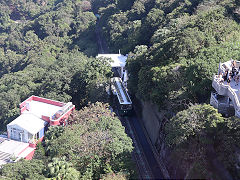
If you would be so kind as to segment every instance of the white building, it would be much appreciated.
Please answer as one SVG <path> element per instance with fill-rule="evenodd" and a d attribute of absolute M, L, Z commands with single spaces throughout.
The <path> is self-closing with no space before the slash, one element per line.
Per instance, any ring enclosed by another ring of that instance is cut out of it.
<path fill-rule="evenodd" d="M 110 60 L 110 64 L 112 68 L 117 68 L 119 70 L 119 74 L 122 79 L 125 70 L 126 60 L 127 60 L 127 56 L 126 56 L 119 54 L 97 54 L 99 55 L 95 58 L 108 58 L 112 60 L 111 62 Z"/>
<path fill-rule="evenodd" d="M 65 103 L 35 96 L 31 96 L 20 104 L 20 109 L 21 115 L 7 125 L 7 135 L 0 136 L 0 165 L 10 162 L 12 157 L 18 160 L 21 158 L 32 159 L 37 143 L 43 140 L 44 134 L 48 126 L 55 125 L 65 125 L 69 116 L 74 112 L 75 106 L 71 102 Z"/>
<path fill-rule="evenodd" d="M 7 125 L 8 135 L 9 133 L 9 138 L 15 140 L 28 143 L 30 142 L 34 142 L 34 140 L 37 140 L 43 137 L 44 135 L 44 127 L 49 123 L 41 119 L 35 115 L 30 113 L 24 113 L 18 117 L 13 121 Z"/>
<path fill-rule="evenodd" d="M 20 106 L 21 110 L 21 115 L 7 125 L 8 137 L 8 138 L 19 141 L 29 143 L 33 143 L 38 140 L 43 138 L 45 130 L 44 130 L 46 126 L 47 126 L 49 122 L 46 118 L 47 117 L 51 117 L 57 112 L 63 109 L 64 103 L 59 102 L 42 98 L 36 96 L 32 96 L 21 104 Z"/>

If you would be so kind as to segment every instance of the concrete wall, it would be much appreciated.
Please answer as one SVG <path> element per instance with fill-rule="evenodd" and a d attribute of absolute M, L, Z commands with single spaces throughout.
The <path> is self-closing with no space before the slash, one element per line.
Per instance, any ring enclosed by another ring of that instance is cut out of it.
<path fill-rule="evenodd" d="M 167 119 L 164 115 L 168 112 L 164 110 L 159 111 L 159 108 L 155 105 L 149 102 L 145 102 L 137 100 L 138 102 L 135 103 L 136 106 L 134 108 L 137 113 L 141 113 L 141 118 L 140 118 L 147 132 L 146 132 L 151 142 L 154 147 L 158 161 L 159 163 L 163 174 L 166 179 L 170 179 L 169 168 L 169 150 L 166 146 L 165 144 L 165 140 L 164 127 L 167 120 Z M 141 103 L 141 107 L 139 106 Z"/>
<path fill-rule="evenodd" d="M 153 145 L 154 144 L 158 141 L 157 140 L 159 135 L 159 131 L 161 126 L 161 123 L 163 118 L 162 114 L 158 111 L 158 107 L 155 105 L 149 102 L 143 102 L 142 100 L 141 104 L 142 108 L 142 118 L 143 122 L 148 134 L 150 139 L 151 139 Z"/>
<path fill-rule="evenodd" d="M 20 127 L 16 125 L 7 125 L 7 129 L 9 136 L 10 139 L 12 139 L 20 141 L 19 131 L 20 132 L 24 133 L 22 135 L 22 142 L 24 142 L 28 143 L 28 132 Z M 14 131 L 13 133 L 13 129 L 17 129 L 15 131 L 15 137 L 13 137 Z"/>

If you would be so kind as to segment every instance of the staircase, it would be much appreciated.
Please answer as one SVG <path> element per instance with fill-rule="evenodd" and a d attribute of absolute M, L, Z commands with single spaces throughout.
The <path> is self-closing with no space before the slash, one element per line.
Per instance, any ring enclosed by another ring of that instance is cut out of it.
<path fill-rule="evenodd" d="M 233 106 L 235 110 L 235 116 L 239 117 L 240 119 L 240 101 L 240 93 L 239 89 L 240 91 L 239 85 L 236 85 L 235 81 L 231 81 L 231 82 L 228 86 L 227 82 L 221 82 L 221 80 L 218 75 L 214 75 L 212 85 L 213 87 L 219 95 L 225 96 L 230 98 L 232 101 Z M 224 112 L 226 112 L 222 114 L 228 114 L 228 109 L 229 105 L 227 108 L 226 104 L 222 104 L 221 106 L 219 102 L 217 107 L 220 113 Z M 213 102 L 216 100 L 212 99 L 213 98 L 211 95 L 211 99 L 210 103 L 213 104 L 214 108 L 216 105 L 217 104 Z"/>
<path fill-rule="evenodd" d="M 12 155 L 8 153 L 0 151 L 0 161 L 1 163 L 0 164 L 7 164 L 5 163 L 9 162 L 10 158 Z"/>

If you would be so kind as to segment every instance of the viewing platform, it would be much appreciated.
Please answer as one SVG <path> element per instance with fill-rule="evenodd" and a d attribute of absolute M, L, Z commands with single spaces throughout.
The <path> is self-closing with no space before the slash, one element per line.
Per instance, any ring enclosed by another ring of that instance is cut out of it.
<path fill-rule="evenodd" d="M 235 115 L 235 116 L 240 118 L 240 81 L 239 83 L 240 78 L 240 74 L 239 69 L 240 65 L 240 61 L 237 61 L 231 60 L 224 63 L 220 63 L 219 66 L 218 75 L 214 75 L 213 77 L 212 86 L 215 90 L 217 92 L 212 92 L 211 95 L 210 104 L 217 108 L 219 112 L 227 116 L 230 116 Z"/>

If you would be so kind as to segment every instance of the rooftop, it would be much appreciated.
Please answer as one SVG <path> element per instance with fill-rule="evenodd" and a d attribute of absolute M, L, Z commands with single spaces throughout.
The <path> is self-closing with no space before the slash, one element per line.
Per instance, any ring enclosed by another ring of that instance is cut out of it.
<path fill-rule="evenodd" d="M 46 123 L 42 118 L 42 116 L 51 117 L 58 111 L 63 109 L 65 104 L 61 102 L 39 97 L 37 96 L 32 96 L 30 97 L 20 104 L 21 111 L 21 115 L 14 120 L 10 123 L 7 125 L 16 125 L 24 129 L 30 133 L 34 135 L 35 134 L 45 127 Z"/>
<path fill-rule="evenodd" d="M 44 128 L 47 122 L 43 120 L 39 117 L 35 115 L 30 112 L 25 112 L 22 114 L 10 123 L 7 125 L 16 125 L 23 128 L 24 129 L 30 133 L 34 135 L 35 134 L 41 130 L 43 128 Z"/>
<path fill-rule="evenodd" d="M 126 90 L 123 85 L 121 79 L 118 77 L 114 77 L 113 79 L 114 85 L 116 89 L 117 92 L 117 96 L 119 100 L 120 104 L 132 104 L 130 97 L 129 97 L 127 92 L 126 91 Z"/>
<path fill-rule="evenodd" d="M 62 107 L 58 106 L 43 102 L 37 101 L 33 99 L 32 101 L 28 102 L 28 110 L 24 111 L 23 114 L 31 114 L 39 118 L 43 117 L 42 116 L 42 115 L 45 116 L 51 117 L 52 116 L 58 111 L 62 109 Z"/>
<path fill-rule="evenodd" d="M 0 165 L 8 163 L 11 157 L 13 156 L 17 157 L 21 157 L 21 153 L 24 152 L 25 149 L 29 148 L 29 144 L 27 143 L 12 140 L 2 137 L 0 137 Z M 33 150 L 33 149 L 34 148 L 30 149 Z"/>
<path fill-rule="evenodd" d="M 98 54 L 97 58 L 102 57 L 109 58 L 113 60 L 113 62 L 110 62 L 112 68 L 113 67 L 125 67 L 127 58 L 128 57 L 120 54 Z"/>

